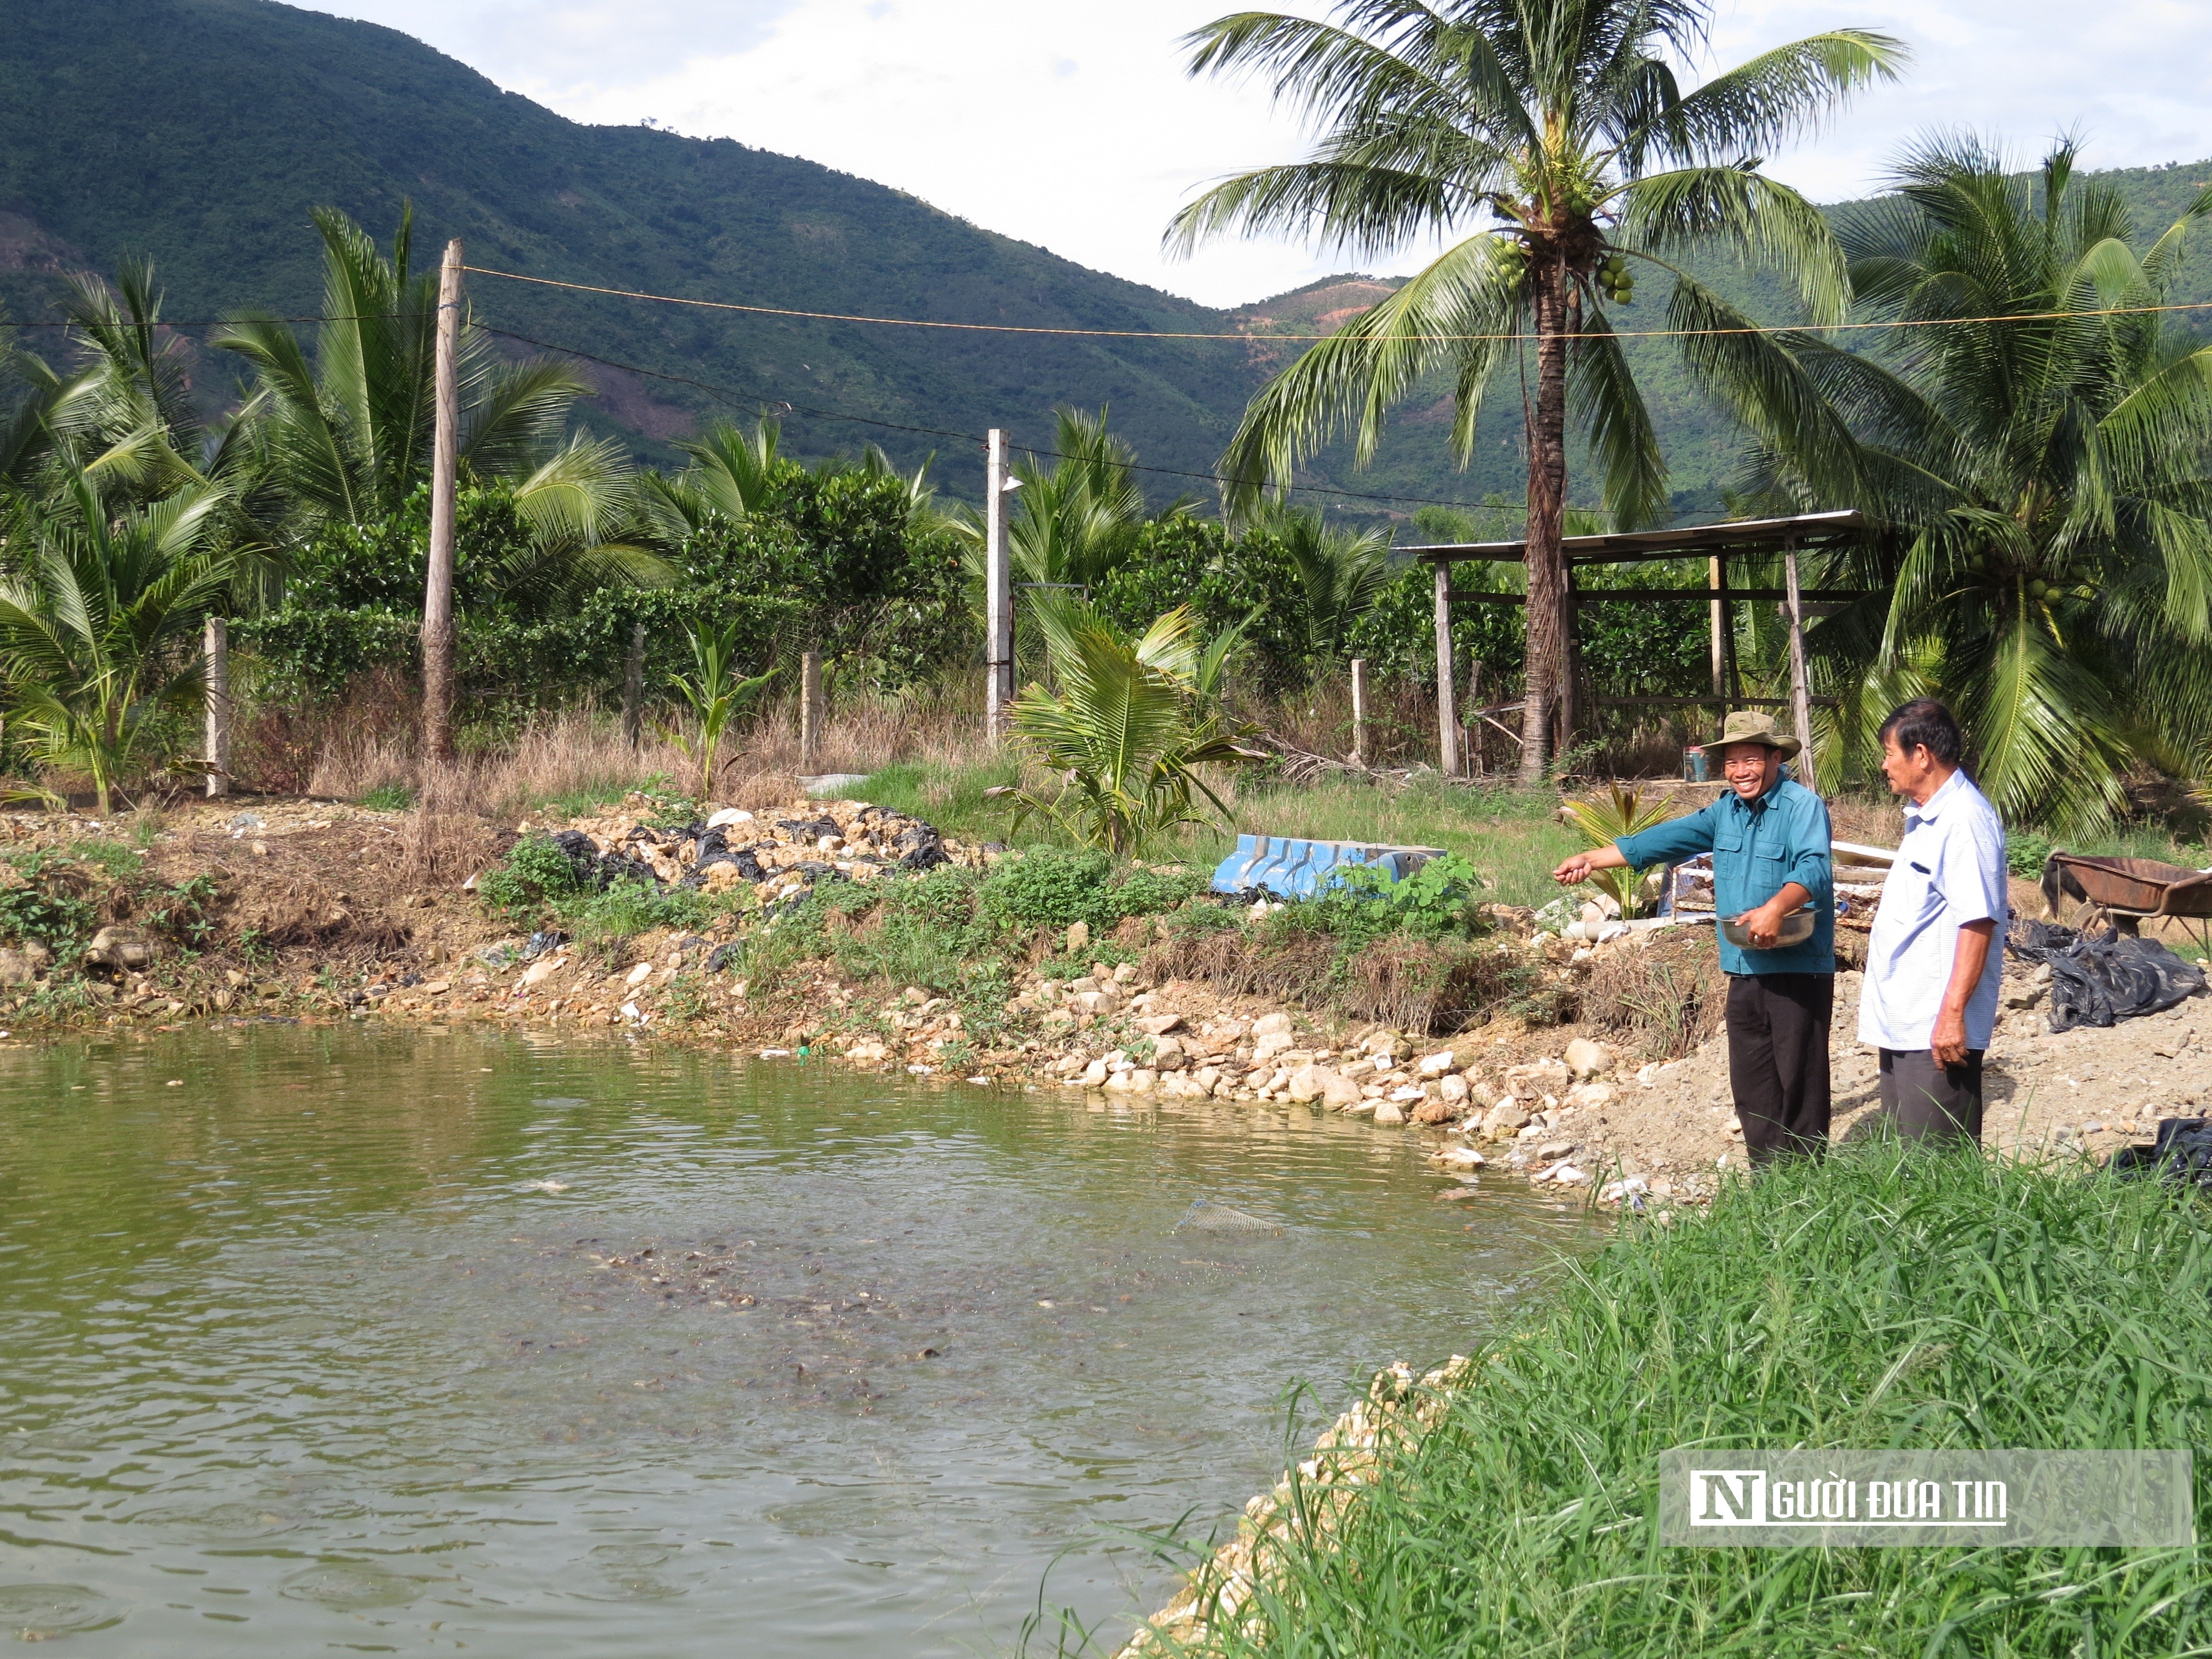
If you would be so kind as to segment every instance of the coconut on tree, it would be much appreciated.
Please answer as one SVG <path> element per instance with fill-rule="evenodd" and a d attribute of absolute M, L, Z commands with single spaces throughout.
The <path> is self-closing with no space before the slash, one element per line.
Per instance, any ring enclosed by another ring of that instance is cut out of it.
<path fill-rule="evenodd" d="M 1652 265 L 1672 282 L 1665 328 L 1700 331 L 1753 325 L 1674 262 L 1693 247 L 1722 246 L 1790 277 L 1814 324 L 1840 320 L 1849 297 L 1844 259 L 1828 225 L 1805 197 L 1763 173 L 1759 157 L 1874 81 L 1893 77 L 1905 51 L 1892 37 L 1859 29 L 1834 30 L 1774 48 L 1686 92 L 1680 74 L 1706 43 L 1711 9 L 1701 0 L 1343 0 L 1326 21 L 1263 11 L 1231 14 L 1190 35 L 1192 73 L 1256 73 L 1321 131 L 1305 160 L 1237 174 L 1211 188 L 1176 216 L 1167 240 L 1185 252 L 1226 231 L 1303 234 L 1353 257 L 1383 258 L 1430 238 L 1449 246 L 1397 291 L 1282 371 L 1253 399 L 1223 461 L 1241 493 L 1288 483 L 1297 463 L 1348 430 L 1362 463 L 1375 453 L 1389 410 L 1432 376 L 1449 375 L 1457 405 L 1450 441 L 1462 466 L 1471 459 L 1483 390 L 1500 368 L 1520 358 L 1528 373 L 1528 644 L 1522 776 L 1534 783 L 1572 720 L 1563 536 L 1571 417 L 1599 471 L 1607 511 L 1620 528 L 1654 522 L 1667 509 L 1666 473 L 1655 432 L 1608 309 L 1632 302 L 1638 266 Z"/>

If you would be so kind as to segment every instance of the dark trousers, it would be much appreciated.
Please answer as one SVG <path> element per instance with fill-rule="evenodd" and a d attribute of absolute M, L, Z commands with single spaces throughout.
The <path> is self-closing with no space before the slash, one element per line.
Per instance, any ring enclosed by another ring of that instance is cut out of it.
<path fill-rule="evenodd" d="M 1880 1050 L 1879 1095 L 1886 1120 L 1895 1133 L 1905 1139 L 1953 1138 L 1979 1143 L 1983 1124 L 1983 1051 L 1969 1050 L 1961 1064 L 1939 1066 L 1928 1049 L 1897 1051 L 1886 1048 Z"/>
<path fill-rule="evenodd" d="M 1829 1040 L 1833 1000 L 1833 975 L 1826 974 L 1781 973 L 1730 976 L 1726 1016 L 1732 1094 L 1751 1163 L 1755 1169 L 1786 1152 L 1820 1156 L 1828 1144 L 1831 1115 Z"/>

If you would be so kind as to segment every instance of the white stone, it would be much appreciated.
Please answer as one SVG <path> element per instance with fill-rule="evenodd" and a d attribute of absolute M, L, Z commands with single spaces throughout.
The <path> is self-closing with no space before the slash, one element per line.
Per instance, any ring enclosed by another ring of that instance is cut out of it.
<path fill-rule="evenodd" d="M 1437 1161 L 1450 1165 L 1473 1168 L 1485 1166 L 1487 1161 L 1483 1155 L 1470 1146 L 1445 1146 L 1436 1156 Z"/>
<path fill-rule="evenodd" d="M 1440 1078 L 1456 1069 L 1456 1060 L 1452 1051 L 1445 1050 L 1428 1055 L 1420 1061 L 1417 1068 L 1419 1074 L 1424 1078 Z"/>
<path fill-rule="evenodd" d="M 1470 1088 L 1464 1076 L 1454 1073 L 1444 1077 L 1439 1082 L 1440 1098 L 1455 1106 L 1462 1105 L 1470 1098 Z"/>
<path fill-rule="evenodd" d="M 1090 1088 L 1098 1088 L 1103 1086 L 1109 1073 L 1109 1069 L 1106 1061 L 1102 1058 L 1092 1060 L 1084 1072 L 1082 1077 L 1084 1085 Z"/>
<path fill-rule="evenodd" d="M 1586 1038 L 1577 1037 L 1568 1044 L 1564 1055 L 1565 1064 L 1577 1079 L 1585 1080 L 1612 1070 L 1616 1063 L 1613 1053 L 1606 1046 Z"/>
<path fill-rule="evenodd" d="M 1259 1018 L 1253 1024 L 1251 1030 L 1255 1038 L 1263 1038 L 1278 1034 L 1287 1036 L 1291 1030 L 1293 1022 L 1286 1012 L 1276 1012 Z"/>
<path fill-rule="evenodd" d="M 724 808 L 711 815 L 706 823 L 709 829 L 754 822 L 754 814 L 747 811 L 733 808 Z"/>
<path fill-rule="evenodd" d="M 1401 1125 L 1407 1121 L 1403 1111 L 1397 1104 L 1386 1101 L 1376 1105 L 1374 1109 L 1374 1120 L 1378 1125 Z"/>
<path fill-rule="evenodd" d="M 625 982 L 628 987 L 634 989 L 641 985 L 651 976 L 653 971 L 653 965 L 649 961 L 637 963 L 631 969 L 626 977 Z"/>
<path fill-rule="evenodd" d="M 1568 1102 L 1572 1107 L 1597 1107 L 1610 1103 L 1615 1097 L 1610 1085 L 1592 1082 L 1578 1085 L 1569 1091 Z"/>

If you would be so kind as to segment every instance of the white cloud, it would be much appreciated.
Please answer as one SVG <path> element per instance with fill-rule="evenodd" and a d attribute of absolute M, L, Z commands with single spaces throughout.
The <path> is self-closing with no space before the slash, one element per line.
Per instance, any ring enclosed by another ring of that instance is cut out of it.
<path fill-rule="evenodd" d="M 1164 258 L 1158 239 L 1171 213 L 1208 179 L 1299 153 L 1300 133 L 1256 88 L 1186 78 L 1177 37 L 1231 7 L 1232 0 L 1054 0 L 1015 7 L 979 0 L 336 0 L 327 9 L 401 27 L 574 119 L 623 125 L 649 117 L 690 135 L 720 137 L 805 157 L 912 192 L 949 211 L 1092 266 L 1221 305 L 1254 300 L 1347 267 L 1346 258 L 1280 243 L 1223 242 L 1186 261 Z M 2197 83 L 2212 46 L 2212 10 L 2152 0 L 2109 0 L 2094 9 L 2047 0 L 1737 0 L 1720 12 L 1710 69 L 1817 28 L 1848 24 L 1884 29 L 1910 42 L 1916 59 L 1903 84 L 1872 92 L 1815 140 L 1772 158 L 1775 172 L 1825 200 L 1865 193 L 1901 141 L 1930 126 L 1967 127 L 2008 139 L 2024 157 L 2060 127 L 2084 132 L 2091 166 L 2135 165 L 2212 155 Z"/>

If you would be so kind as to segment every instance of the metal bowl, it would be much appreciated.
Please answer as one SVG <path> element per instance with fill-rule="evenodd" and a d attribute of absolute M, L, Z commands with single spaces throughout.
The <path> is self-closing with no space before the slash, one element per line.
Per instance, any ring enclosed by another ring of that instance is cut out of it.
<path fill-rule="evenodd" d="M 1777 945 L 1767 948 L 1778 949 L 1803 943 L 1813 936 L 1816 924 L 1816 915 L 1811 908 L 1801 908 L 1784 916 L 1780 926 Z M 1741 948 L 1754 950 L 1748 933 L 1740 920 L 1727 920 L 1719 924 L 1722 937 Z"/>

